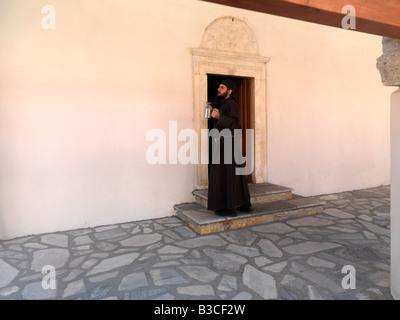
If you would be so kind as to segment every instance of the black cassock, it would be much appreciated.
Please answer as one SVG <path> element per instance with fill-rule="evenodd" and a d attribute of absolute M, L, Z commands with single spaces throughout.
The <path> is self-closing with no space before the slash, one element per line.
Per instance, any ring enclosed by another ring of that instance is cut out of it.
<path fill-rule="evenodd" d="M 237 103 L 231 98 L 227 98 L 222 103 L 220 109 L 220 116 L 218 120 L 214 118 L 214 128 L 220 132 L 224 129 L 229 129 L 231 133 L 231 138 L 227 138 L 226 135 L 217 135 L 213 146 L 213 154 L 219 150 L 220 156 L 219 164 L 212 162 L 209 175 L 208 196 L 208 210 L 213 210 L 226 209 L 233 210 L 240 205 L 250 204 L 250 198 L 246 175 L 237 175 L 235 170 L 239 166 L 235 163 L 233 154 L 234 146 L 234 141 L 233 137 L 234 129 L 240 129 L 240 112 Z M 224 144 L 232 143 L 231 153 L 227 155 L 232 159 L 229 164 L 224 162 L 229 162 L 224 155 Z"/>

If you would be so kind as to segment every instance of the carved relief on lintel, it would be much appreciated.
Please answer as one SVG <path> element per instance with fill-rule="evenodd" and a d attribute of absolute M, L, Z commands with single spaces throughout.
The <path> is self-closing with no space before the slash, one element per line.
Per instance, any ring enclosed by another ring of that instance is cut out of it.
<path fill-rule="evenodd" d="M 226 17 L 222 17 L 215 20 L 207 27 L 203 35 L 200 48 L 216 51 L 221 51 L 252 55 L 258 55 L 259 51 L 255 35 L 248 25 L 243 21 L 235 17 L 228 16 Z"/>

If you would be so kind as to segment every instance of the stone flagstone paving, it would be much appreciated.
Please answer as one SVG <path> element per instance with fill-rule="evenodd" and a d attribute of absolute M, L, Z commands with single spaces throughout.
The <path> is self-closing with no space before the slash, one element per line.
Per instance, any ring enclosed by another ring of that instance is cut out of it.
<path fill-rule="evenodd" d="M 391 299 L 390 288 L 390 186 L 321 196 L 316 198 L 326 201 L 325 212 L 320 215 L 299 218 L 201 237 L 193 232 L 177 217 L 173 217 L 31 236 L 0 242 L 0 299 L 163 299 L 210 299 L 215 300 L 242 299 Z M 347 274 L 342 272 L 342 268 L 347 265 L 354 266 L 356 273 L 356 289 L 346 289 L 342 288 L 342 280 Z M 54 266 L 56 276 L 56 289 L 43 289 L 42 282 L 47 283 L 42 268 L 46 265 Z"/>

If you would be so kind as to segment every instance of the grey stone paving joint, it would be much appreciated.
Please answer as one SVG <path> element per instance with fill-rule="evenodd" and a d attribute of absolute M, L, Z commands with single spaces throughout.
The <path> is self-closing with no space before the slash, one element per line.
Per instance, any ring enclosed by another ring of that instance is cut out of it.
<path fill-rule="evenodd" d="M 24 237 L 0 242 L 0 299 L 128 299 L 135 300 L 148 299 L 171 300 L 201 299 L 222 300 L 299 299 L 308 300 L 329 299 L 354 299 L 359 300 L 392 299 L 390 292 L 390 186 L 321 196 L 316 198 L 326 201 L 324 214 L 299 218 L 205 236 L 197 235 L 175 216 L 143 221 Z M 353 266 L 355 271 L 355 289 L 346 289 L 341 285 L 348 274 L 341 269 L 348 265 Z M 55 276 L 55 289 L 49 288 L 51 275 Z M 54 273 L 44 271 L 43 266 L 52 266 Z"/>

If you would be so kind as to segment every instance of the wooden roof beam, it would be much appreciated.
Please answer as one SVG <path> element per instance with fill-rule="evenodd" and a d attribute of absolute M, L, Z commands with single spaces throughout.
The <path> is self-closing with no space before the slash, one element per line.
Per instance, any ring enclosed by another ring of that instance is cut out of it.
<path fill-rule="evenodd" d="M 209 2 L 275 15 L 335 27 L 342 28 L 342 21 L 348 12 L 342 13 L 343 6 L 350 5 L 354 7 L 356 12 L 356 31 L 398 39 L 400 39 L 400 0 L 320 0 L 201 0 Z"/>

